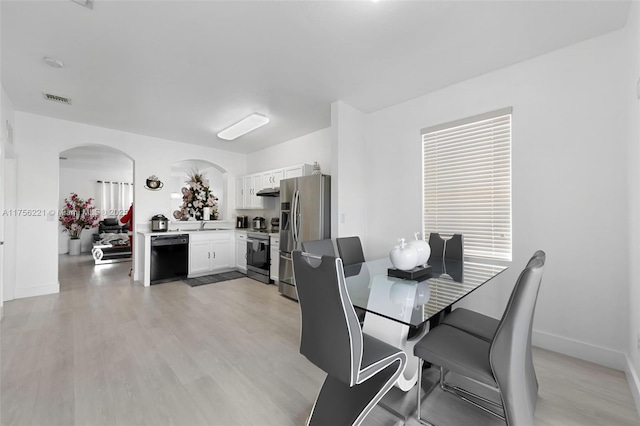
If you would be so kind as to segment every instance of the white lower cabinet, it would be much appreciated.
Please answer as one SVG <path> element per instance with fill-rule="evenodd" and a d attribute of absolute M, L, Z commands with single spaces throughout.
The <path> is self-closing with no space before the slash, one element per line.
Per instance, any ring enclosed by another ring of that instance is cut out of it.
<path fill-rule="evenodd" d="M 270 278 L 277 284 L 279 277 L 279 236 L 275 237 L 272 236 L 270 239 Z"/>
<path fill-rule="evenodd" d="M 220 272 L 234 268 L 233 260 L 232 231 L 217 231 L 213 232 L 191 233 L 189 244 L 189 276 L 205 275 L 211 273 Z"/>
<path fill-rule="evenodd" d="M 242 272 L 246 272 L 247 268 L 247 231 L 236 231 L 236 268 L 242 271 Z"/>

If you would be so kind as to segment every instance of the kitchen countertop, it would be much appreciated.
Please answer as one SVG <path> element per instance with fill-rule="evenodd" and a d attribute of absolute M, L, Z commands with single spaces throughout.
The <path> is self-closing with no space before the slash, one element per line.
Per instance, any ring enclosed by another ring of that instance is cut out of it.
<path fill-rule="evenodd" d="M 165 231 L 161 232 L 155 231 L 138 231 L 138 234 L 149 236 L 168 235 L 191 234 L 197 234 L 211 232 L 229 231 L 252 232 L 257 232 L 250 228 L 233 228 L 229 229 L 225 228 L 214 228 L 210 229 L 206 229 L 202 230 L 195 229 L 173 230 Z M 279 231 L 273 232 L 269 231 L 264 233 L 272 237 L 275 236 L 279 236 Z"/>
<path fill-rule="evenodd" d="M 200 230 L 196 229 L 174 230 L 164 231 L 160 232 L 156 231 L 140 231 L 137 233 L 147 236 L 175 235 L 186 234 L 198 234 L 212 232 L 218 232 L 223 231 L 227 232 L 231 231 L 235 231 L 235 229 L 230 229 L 217 228 L 213 229 L 208 229 Z"/>

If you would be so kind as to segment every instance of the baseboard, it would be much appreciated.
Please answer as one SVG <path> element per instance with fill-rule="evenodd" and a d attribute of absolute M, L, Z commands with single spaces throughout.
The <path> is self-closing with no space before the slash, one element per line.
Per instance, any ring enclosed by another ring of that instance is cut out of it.
<path fill-rule="evenodd" d="M 627 360 L 626 354 L 612 349 L 594 345 L 560 336 L 534 330 L 532 337 L 532 344 L 536 346 L 556 352 L 576 358 L 619 370 L 622 371 L 627 371 Z"/>
<path fill-rule="evenodd" d="M 636 408 L 640 416 L 640 381 L 636 369 L 631 361 L 627 355 L 626 358 L 626 365 L 625 372 L 635 404 Z"/>
<path fill-rule="evenodd" d="M 16 286 L 15 291 L 14 298 L 17 299 L 52 294 L 59 293 L 60 289 L 60 285 L 59 282 L 49 284 L 45 284 L 27 287 L 22 287 Z"/>

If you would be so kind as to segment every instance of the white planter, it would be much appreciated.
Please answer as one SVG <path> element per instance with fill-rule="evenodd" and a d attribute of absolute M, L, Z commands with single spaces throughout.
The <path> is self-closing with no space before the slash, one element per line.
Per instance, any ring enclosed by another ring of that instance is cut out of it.
<path fill-rule="evenodd" d="M 80 255 L 81 251 L 81 239 L 70 239 L 69 242 L 69 255 Z"/>

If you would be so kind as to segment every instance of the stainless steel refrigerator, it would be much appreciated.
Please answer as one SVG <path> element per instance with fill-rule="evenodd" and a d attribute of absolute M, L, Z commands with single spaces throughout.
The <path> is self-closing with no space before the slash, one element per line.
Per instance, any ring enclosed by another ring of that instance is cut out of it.
<path fill-rule="evenodd" d="M 295 178 L 280 180 L 280 200 L 281 204 L 280 225 L 279 291 L 284 295 L 297 300 L 297 293 L 295 286 L 291 253 L 295 250 L 301 250 L 301 242 L 331 238 L 331 177 L 327 175 L 311 175 Z"/>

